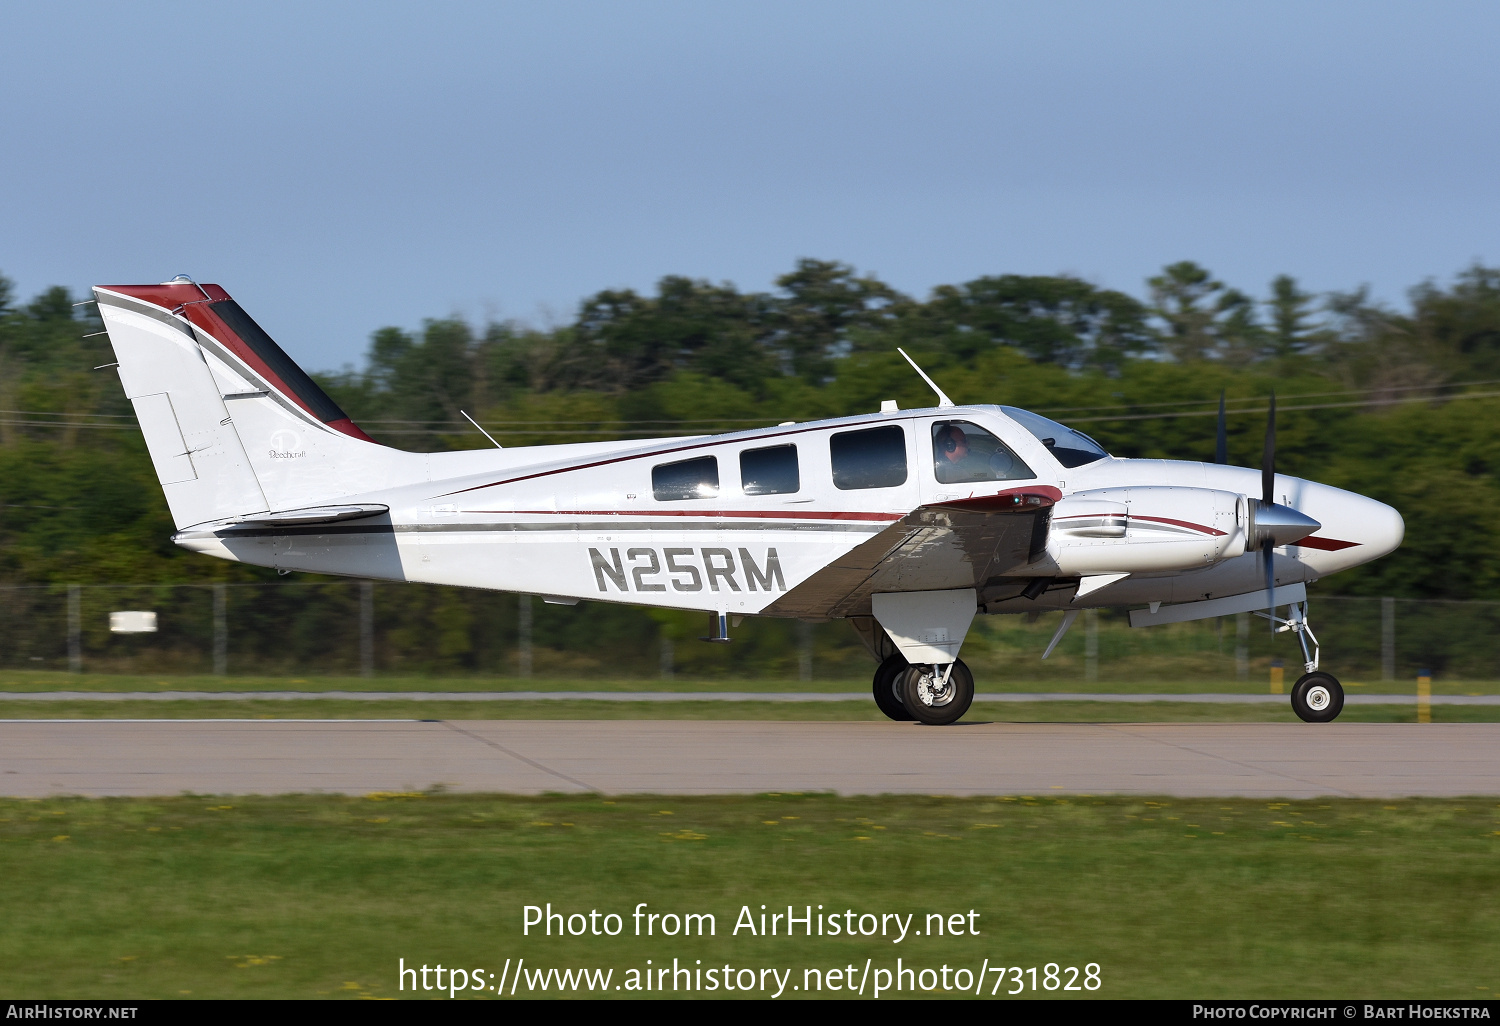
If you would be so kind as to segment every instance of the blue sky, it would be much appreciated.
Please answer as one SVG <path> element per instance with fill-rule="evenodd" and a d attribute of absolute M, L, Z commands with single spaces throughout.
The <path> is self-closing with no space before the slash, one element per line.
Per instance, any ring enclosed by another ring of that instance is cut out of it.
<path fill-rule="evenodd" d="M 1475 260 L 1500 261 L 1500 6 L 1492 3 L 1095 3 L 586 2 L 582 3 L 17 4 L 7 7 L 0 75 L 0 268 L 26 297 L 46 286 L 164 280 L 179 271 L 222 284 L 301 362 L 313 369 L 358 362 L 374 328 L 451 314 L 566 322 L 581 297 L 608 286 L 646 289 L 672 272 L 763 289 L 802 256 L 844 260 L 912 294 L 985 274 L 1066 272 L 1141 295 L 1145 278 L 1170 261 L 1191 258 L 1257 296 L 1282 271 L 1318 291 L 1366 284 L 1392 304 L 1422 278 L 1446 279 Z"/>

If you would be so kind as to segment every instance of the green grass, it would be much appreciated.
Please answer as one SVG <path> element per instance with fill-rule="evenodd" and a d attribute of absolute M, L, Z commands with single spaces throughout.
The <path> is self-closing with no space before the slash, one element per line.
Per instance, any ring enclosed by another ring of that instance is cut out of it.
<path fill-rule="evenodd" d="M 583 719 L 830 721 L 885 720 L 870 700 L 818 703 L 729 702 L 609 702 L 560 700 L 485 702 L 308 700 L 292 701 L 94 701 L 0 702 L 0 719 L 436 719 L 449 720 L 500 719 L 538 720 Z M 1288 702 L 1273 704 L 1065 702 L 975 703 L 964 722 L 1297 722 Z M 1339 722 L 1416 722 L 1416 706 L 1345 706 Z M 1432 722 L 1500 722 L 1500 706 L 1432 706 Z"/>
<path fill-rule="evenodd" d="M 509 957 L 534 967 L 640 969 L 646 961 L 797 969 L 847 965 L 956 967 L 1101 964 L 1104 997 L 1490 997 L 1500 984 L 1500 806 L 1492 799 L 1292 802 L 1094 798 L 849 798 L 794 794 L 729 798 L 430 796 L 0 800 L 0 992 L 31 997 L 395 997 L 397 960 L 499 971 Z M 763 904 L 878 913 L 979 913 L 980 936 L 873 939 L 730 936 L 739 908 Z M 709 912 L 718 918 L 713 938 L 646 938 L 622 937 L 522 937 L 522 907 L 549 903 L 564 911 Z"/>

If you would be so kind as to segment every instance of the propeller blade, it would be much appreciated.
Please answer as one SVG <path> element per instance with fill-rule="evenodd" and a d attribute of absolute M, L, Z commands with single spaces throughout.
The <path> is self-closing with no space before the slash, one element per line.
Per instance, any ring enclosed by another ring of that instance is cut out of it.
<path fill-rule="evenodd" d="M 1218 412 L 1217 425 L 1215 462 L 1219 464 L 1227 464 L 1227 434 L 1225 400 L 1225 393 L 1222 389 Z"/>
<path fill-rule="evenodd" d="M 1271 631 L 1274 635 L 1276 627 L 1274 618 L 1276 606 L 1275 601 L 1274 570 L 1274 555 L 1273 550 L 1274 542 L 1268 538 L 1263 544 L 1262 549 L 1263 561 L 1267 592 L 1270 600 L 1269 611 L 1273 619 L 1270 622 Z"/>
<path fill-rule="evenodd" d="M 1275 433 L 1276 407 L 1274 389 L 1270 396 L 1270 401 L 1262 464 L 1262 500 L 1268 504 L 1274 503 L 1275 451 Z"/>

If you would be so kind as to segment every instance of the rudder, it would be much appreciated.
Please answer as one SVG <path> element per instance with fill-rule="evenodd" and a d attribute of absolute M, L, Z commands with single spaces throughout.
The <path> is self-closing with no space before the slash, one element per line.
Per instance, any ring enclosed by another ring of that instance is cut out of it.
<path fill-rule="evenodd" d="M 176 526 L 182 528 L 202 523 L 268 511 L 268 505 L 200 349 L 185 324 L 160 306 L 98 287 L 94 292 L 118 363 L 118 373 L 127 397 L 132 403 Z"/>

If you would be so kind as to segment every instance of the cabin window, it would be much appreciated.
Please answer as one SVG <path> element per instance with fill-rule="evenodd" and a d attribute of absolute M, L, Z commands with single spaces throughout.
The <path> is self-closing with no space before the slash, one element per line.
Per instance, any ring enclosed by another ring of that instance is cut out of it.
<path fill-rule="evenodd" d="M 652 472 L 652 481 L 654 498 L 661 501 L 670 501 L 716 497 L 719 493 L 719 476 L 716 456 L 709 456 L 654 466 Z"/>
<path fill-rule="evenodd" d="M 967 421 L 937 421 L 932 424 L 934 471 L 937 481 L 942 484 L 1035 479 L 1033 471 L 995 436 L 979 426 Z"/>
<path fill-rule="evenodd" d="M 765 495 L 797 493 L 800 488 L 800 479 L 797 446 L 790 444 L 771 447 L 745 450 L 740 453 L 741 482 L 744 495 Z"/>
<path fill-rule="evenodd" d="M 908 473 L 905 433 L 902 427 L 893 425 L 864 430 L 832 434 L 830 445 L 833 481 L 839 489 L 849 490 L 899 486 L 905 483 Z"/>

